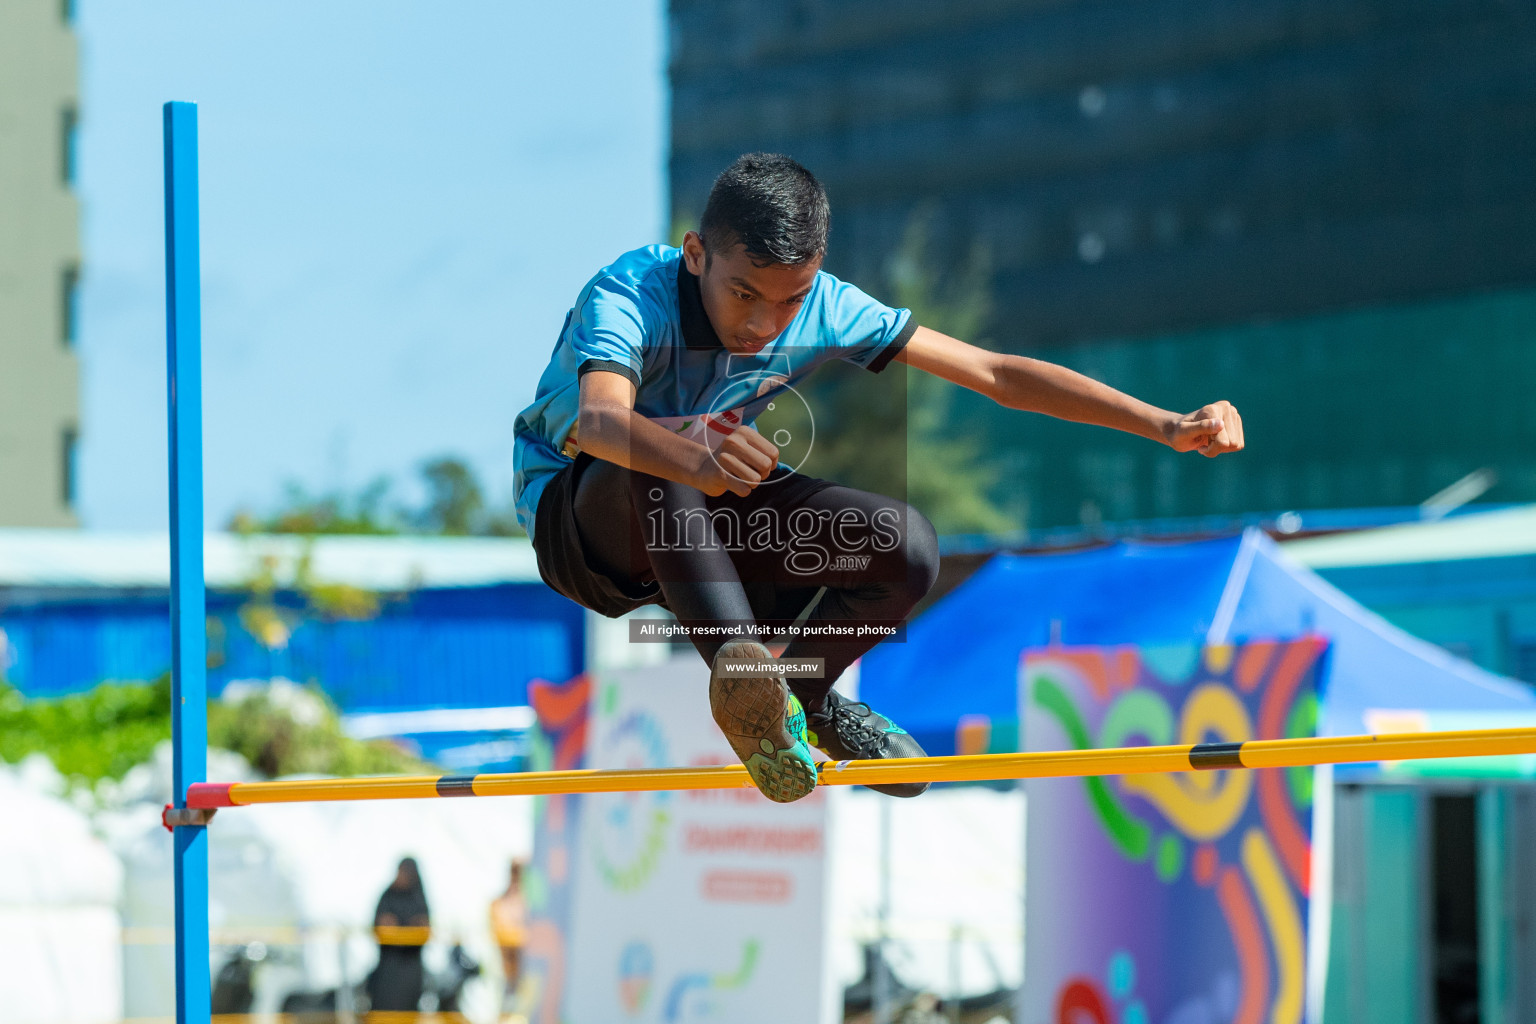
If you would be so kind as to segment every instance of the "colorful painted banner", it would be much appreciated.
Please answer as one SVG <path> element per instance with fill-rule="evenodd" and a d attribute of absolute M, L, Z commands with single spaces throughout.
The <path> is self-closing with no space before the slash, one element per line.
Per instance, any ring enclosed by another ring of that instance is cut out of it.
<path fill-rule="evenodd" d="M 535 1024 L 562 1024 L 561 1009 L 569 979 L 568 956 L 574 893 L 572 866 L 580 830 L 580 799 L 569 793 L 535 798 L 534 858 L 524 876 L 529 915 L 529 935 L 518 1001 L 521 1014 Z M 538 722 L 530 737 L 530 770 L 578 769 L 585 766 L 592 683 L 584 673 L 561 685 L 536 681 L 530 688 L 530 698 Z"/>
<path fill-rule="evenodd" d="M 1095 778 L 1031 780 L 1027 785 L 1025 981 L 1020 1000 L 1021 1024 L 1301 1024 L 1304 1012 L 1313 771 L 1305 768 L 1219 771 Z M 1317 720 L 1317 670 L 1327 642 L 1310 638 L 1198 649 L 1054 648 L 1026 651 L 1021 662 L 1021 708 L 1025 721 L 1025 749 L 1029 751 L 1216 742 L 1311 736 Z"/>
<path fill-rule="evenodd" d="M 832 983 L 824 962 L 826 928 L 827 796 L 822 790 L 789 805 L 773 804 L 752 788 L 713 790 L 600 793 L 580 796 L 580 840 L 573 863 L 574 911 L 567 945 L 570 983 L 563 1006 L 567 1024 L 676 1024 L 708 1021 L 723 1024 L 814 1024 L 831 1020 Z M 594 688 L 588 768 L 633 768 L 737 764 L 709 712 L 707 665 L 691 654 L 659 666 L 603 674 Z"/>

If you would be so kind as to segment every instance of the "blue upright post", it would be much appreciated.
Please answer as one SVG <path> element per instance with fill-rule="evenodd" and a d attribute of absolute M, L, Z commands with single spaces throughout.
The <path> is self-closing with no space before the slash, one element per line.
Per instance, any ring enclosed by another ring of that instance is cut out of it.
<path fill-rule="evenodd" d="M 184 809 L 189 784 L 206 781 L 206 643 L 203 549 L 199 248 L 196 105 L 172 101 L 163 107 L 166 230 L 167 336 L 172 660 L 173 798 L 175 809 Z M 206 823 L 184 815 L 174 817 L 175 952 L 178 1024 L 208 1024 L 211 1012 L 208 905 L 208 859 Z"/>

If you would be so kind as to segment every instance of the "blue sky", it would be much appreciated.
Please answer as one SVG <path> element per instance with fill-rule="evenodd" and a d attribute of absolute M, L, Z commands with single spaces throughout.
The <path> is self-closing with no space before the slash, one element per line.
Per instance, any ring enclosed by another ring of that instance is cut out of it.
<path fill-rule="evenodd" d="M 86 267 L 81 306 L 82 428 L 80 512 L 86 526 L 99 529 L 161 528 L 167 523 L 160 107 L 168 98 L 198 102 L 201 151 L 206 502 L 209 525 L 222 525 L 237 507 L 271 508 L 290 479 L 313 489 L 356 488 L 382 473 L 404 483 L 423 459 L 445 452 L 469 457 L 497 500 L 510 494 L 514 416 L 527 404 L 571 300 L 590 274 L 623 250 L 664 239 L 666 102 L 662 0 L 603 0 L 577 5 L 458 0 L 451 3 L 265 0 L 259 4 L 79 0 L 82 112 L 79 182 Z"/>

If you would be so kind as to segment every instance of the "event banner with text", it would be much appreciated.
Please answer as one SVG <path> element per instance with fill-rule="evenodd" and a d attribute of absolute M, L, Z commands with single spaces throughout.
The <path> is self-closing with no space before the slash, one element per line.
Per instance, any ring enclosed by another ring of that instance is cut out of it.
<path fill-rule="evenodd" d="M 824 967 L 827 797 L 821 790 L 790 805 L 773 804 L 752 788 L 728 790 L 583 795 L 574 875 L 574 918 L 567 946 L 569 987 L 564 1004 L 568 1024 L 620 1024 L 624 1022 L 715 1022 L 741 1024 L 827 1021 L 828 984 Z M 623 768 L 737 764 L 709 711 L 707 666 L 691 653 L 662 665 L 600 674 L 592 693 L 588 768 Z"/>

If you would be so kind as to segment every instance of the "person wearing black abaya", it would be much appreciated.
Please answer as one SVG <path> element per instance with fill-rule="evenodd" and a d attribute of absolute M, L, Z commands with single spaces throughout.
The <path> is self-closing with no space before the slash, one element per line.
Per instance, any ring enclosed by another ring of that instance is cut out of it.
<path fill-rule="evenodd" d="M 375 914 L 374 925 L 380 948 L 378 965 L 367 981 L 371 1009 L 377 1011 L 417 1011 L 424 987 L 424 973 L 421 953 L 428 934 L 429 912 L 416 860 L 408 856 L 399 863 L 396 877 L 380 898 Z"/>

